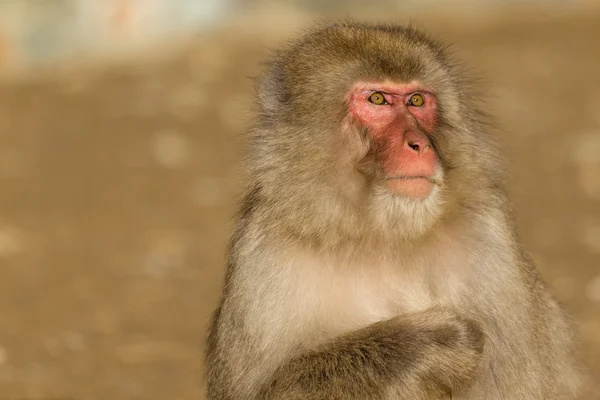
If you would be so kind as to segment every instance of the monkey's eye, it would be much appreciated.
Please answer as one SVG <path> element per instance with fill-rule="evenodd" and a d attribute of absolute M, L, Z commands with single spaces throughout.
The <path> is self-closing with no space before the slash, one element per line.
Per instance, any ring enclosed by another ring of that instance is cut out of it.
<path fill-rule="evenodd" d="M 382 92 L 375 92 L 371 94 L 368 100 L 372 103 L 376 105 L 381 105 L 388 104 L 388 102 L 386 101 L 384 96 Z"/>
<path fill-rule="evenodd" d="M 410 98 L 408 104 L 408 105 L 412 106 L 419 107 L 423 106 L 424 102 L 424 99 L 422 95 L 420 94 L 413 94 Z"/>

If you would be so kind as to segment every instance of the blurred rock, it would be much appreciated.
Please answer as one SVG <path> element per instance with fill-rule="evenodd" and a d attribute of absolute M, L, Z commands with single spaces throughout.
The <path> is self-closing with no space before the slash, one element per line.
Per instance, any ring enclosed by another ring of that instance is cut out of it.
<path fill-rule="evenodd" d="M 207 85 L 221 80 L 221 75 L 227 67 L 227 53 L 223 46 L 219 45 L 216 41 L 205 40 L 198 43 L 195 51 L 188 56 L 188 64 L 189 70 L 194 80 L 200 84 Z"/>
<path fill-rule="evenodd" d="M 185 238 L 178 232 L 173 232 L 162 231 L 153 233 L 149 245 L 149 251 L 145 258 L 144 265 L 144 274 L 157 279 L 163 279 L 169 276 L 176 270 L 182 268 L 187 250 L 187 244 Z"/>
<path fill-rule="evenodd" d="M 59 357 L 61 353 L 62 349 L 59 340 L 54 336 L 48 336 L 44 338 L 43 337 L 42 343 L 45 350 L 53 357 Z"/>
<path fill-rule="evenodd" d="M 596 93 L 593 98 L 589 101 L 588 108 L 588 113 L 590 120 L 595 122 L 597 126 L 600 126 L 600 93 Z"/>
<path fill-rule="evenodd" d="M 18 373 L 17 369 L 15 367 L 11 365 L 6 364 L 4 365 L 0 365 L 0 382 L 9 383 L 10 383 L 14 382 L 17 377 Z"/>
<path fill-rule="evenodd" d="M 600 130 L 577 135 L 571 142 L 575 145 L 573 154 L 577 172 L 577 180 L 580 188 L 587 196 L 600 201 Z"/>
<path fill-rule="evenodd" d="M 94 287 L 91 282 L 89 277 L 82 276 L 78 276 L 73 278 L 70 286 L 71 292 L 76 299 L 80 301 L 88 301 L 94 299 L 95 296 L 94 291 Z"/>
<path fill-rule="evenodd" d="M 217 177 L 204 176 L 206 177 L 199 178 L 191 187 L 191 196 L 193 201 L 197 206 L 204 207 L 212 207 L 217 205 L 223 201 L 223 195 L 222 180 Z"/>
<path fill-rule="evenodd" d="M 592 320 L 587 320 L 582 323 L 580 327 L 580 331 L 585 340 L 587 340 L 595 344 L 600 344 L 600 321 L 594 319 L 590 319 Z"/>
<path fill-rule="evenodd" d="M 123 345 L 117 347 L 116 351 L 118 357 L 122 363 L 129 364 L 136 364 L 160 362 L 186 359 L 194 355 L 195 352 L 191 351 L 185 347 L 173 342 L 161 342 L 150 341 Z"/>
<path fill-rule="evenodd" d="M 575 297 L 580 289 L 580 284 L 577 279 L 573 278 L 569 276 L 560 276 L 552 281 L 552 286 L 556 291 L 560 293 L 560 298 L 566 300 Z"/>
<path fill-rule="evenodd" d="M 118 330 L 119 326 L 118 315 L 112 310 L 103 307 L 99 307 L 94 310 L 91 316 L 90 328 L 96 333 L 104 335 L 112 335 Z"/>
<path fill-rule="evenodd" d="M 554 218 L 547 218 L 541 220 L 537 222 L 534 228 L 534 236 L 539 243 L 544 246 L 551 246 L 557 242 L 560 238 L 560 232 L 558 224 Z"/>
<path fill-rule="evenodd" d="M 207 102 L 207 97 L 205 93 L 201 91 L 191 83 L 175 89 L 170 97 L 168 106 L 171 112 L 176 118 L 184 120 L 191 120 L 196 117 L 197 117 L 200 110 Z"/>
<path fill-rule="evenodd" d="M 22 69 L 32 69 L 40 65 L 53 65 L 59 61 L 70 60 L 75 56 L 80 60 L 110 59 L 118 56 L 127 57 L 133 52 L 152 49 L 157 43 L 166 42 L 177 37 L 193 36 L 199 30 L 206 29 L 224 16 L 225 11 L 233 12 L 231 0 L 114 0 L 110 1 L 64 0 L 57 1 L 43 0 L 19 0 L 17 1 L 0 1 L 0 72 Z"/>
<path fill-rule="evenodd" d="M 598 162 L 600 155 L 600 130 L 588 130 L 590 131 L 581 132 L 574 137 L 578 140 L 575 141 L 574 154 L 576 161 L 582 163 L 594 163 Z"/>
<path fill-rule="evenodd" d="M 598 275 L 587 284 L 585 291 L 586 295 L 591 301 L 596 302 L 600 302 L 600 275 Z"/>
<path fill-rule="evenodd" d="M 86 348 L 85 339 L 83 335 L 79 332 L 73 331 L 67 331 L 63 333 L 63 340 L 67 349 L 71 351 L 81 351 Z"/>
<path fill-rule="evenodd" d="M 600 221 L 592 219 L 583 222 L 583 243 L 587 246 L 588 250 L 594 253 L 600 254 Z"/>
<path fill-rule="evenodd" d="M 0 366 L 5 365 L 8 359 L 8 357 L 7 351 L 4 347 L 0 346 Z"/>
<path fill-rule="evenodd" d="M 157 133 L 151 140 L 151 150 L 155 161 L 160 165 L 168 169 L 179 169 L 184 168 L 188 160 L 188 147 L 186 138 L 179 132 L 172 130 L 165 130 Z"/>
<path fill-rule="evenodd" d="M 54 357 L 60 357 L 64 351 L 81 351 L 86 348 L 84 336 L 80 332 L 72 331 L 66 331 L 58 335 L 54 335 L 43 338 L 43 345 L 45 350 Z"/>
<path fill-rule="evenodd" d="M 248 93 L 239 93 L 220 99 L 216 99 L 216 102 L 219 107 L 218 112 L 220 120 L 225 127 L 236 133 L 242 133 L 249 125 L 250 121 L 251 109 L 253 105 L 253 99 Z"/>
<path fill-rule="evenodd" d="M 8 257 L 20 253 L 24 250 L 24 238 L 22 233 L 17 229 L 12 227 L 6 226 L 0 226 L 0 257 Z"/>
<path fill-rule="evenodd" d="M 59 87 L 62 92 L 66 94 L 75 96 L 82 95 L 88 92 L 94 84 L 97 78 L 96 74 L 89 71 L 84 72 L 80 72 L 64 74 L 60 75 L 60 83 Z"/>
<path fill-rule="evenodd" d="M 26 151 L 22 149 L 14 148 L 5 148 L 0 150 L 0 178 L 21 178 L 31 173 L 35 166 L 34 154 L 30 151 Z"/>

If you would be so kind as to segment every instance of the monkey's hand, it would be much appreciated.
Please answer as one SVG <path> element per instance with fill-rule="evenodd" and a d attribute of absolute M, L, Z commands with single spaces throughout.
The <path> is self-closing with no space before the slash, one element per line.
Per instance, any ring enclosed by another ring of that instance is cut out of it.
<path fill-rule="evenodd" d="M 415 332 L 414 351 L 413 359 L 417 368 L 421 371 L 420 381 L 423 388 L 430 395 L 450 396 L 467 389 L 474 378 L 481 360 L 484 346 L 484 333 L 476 322 L 462 317 L 448 308 L 436 307 L 425 311 L 407 316 L 396 317 L 394 320 L 401 326 L 411 325 Z"/>
<path fill-rule="evenodd" d="M 414 399 L 426 399 L 447 397 L 464 390 L 475 375 L 483 350 L 484 341 L 482 332 L 475 322 L 462 318 L 447 308 L 437 307 L 421 312 L 403 315 L 377 323 L 335 339 L 314 350 L 298 354 L 278 370 L 261 398 L 294 400 L 299 399 L 381 399 L 385 398 Z"/>

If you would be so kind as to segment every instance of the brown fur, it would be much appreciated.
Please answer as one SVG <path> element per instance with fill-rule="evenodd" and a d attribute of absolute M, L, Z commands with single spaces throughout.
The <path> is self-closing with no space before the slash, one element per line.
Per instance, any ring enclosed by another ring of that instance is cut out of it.
<path fill-rule="evenodd" d="M 208 398 L 212 400 L 259 399 L 419 399 L 438 398 L 469 399 L 568 399 L 576 396 L 578 379 L 571 357 L 571 334 L 567 319 L 540 279 L 516 238 L 509 205 L 505 195 L 502 164 L 464 72 L 451 60 L 442 46 L 414 28 L 345 23 L 318 28 L 273 56 L 259 85 L 260 121 L 252 136 L 248 187 L 230 246 L 229 265 L 221 303 L 215 314 L 207 345 Z M 437 193 L 424 201 L 395 197 L 384 190 L 369 154 L 373 149 L 366 133 L 349 122 L 345 94 L 355 81 L 421 82 L 436 93 L 439 111 L 437 128 L 431 139 L 440 159 L 444 176 Z"/>

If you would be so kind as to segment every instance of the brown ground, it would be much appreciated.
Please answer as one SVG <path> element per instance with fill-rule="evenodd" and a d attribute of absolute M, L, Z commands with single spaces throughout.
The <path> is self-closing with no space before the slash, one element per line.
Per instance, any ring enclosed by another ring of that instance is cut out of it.
<path fill-rule="evenodd" d="M 75 399 L 200 399 L 203 339 L 209 315 L 220 291 L 225 246 L 230 230 L 234 202 L 240 186 L 236 173 L 252 108 L 252 86 L 247 76 L 253 74 L 267 47 L 295 25 L 283 21 L 278 29 L 254 21 L 202 38 L 165 61 L 149 61 L 130 66 L 50 74 L 36 83 L 4 83 L 0 91 L 0 398 L 68 397 Z M 510 188 L 516 207 L 520 231 L 544 275 L 576 317 L 581 329 L 584 353 L 595 382 L 600 381 L 600 77 L 600 13 L 580 16 L 529 19 L 511 16 L 493 22 L 441 24 L 426 20 L 424 24 L 461 50 L 461 55 L 484 76 L 491 110 L 495 113 L 513 176 Z M 274 34 L 267 34 L 258 26 L 271 28 Z"/>

